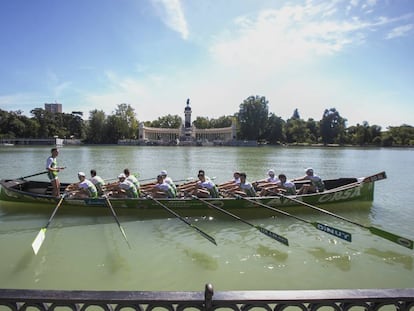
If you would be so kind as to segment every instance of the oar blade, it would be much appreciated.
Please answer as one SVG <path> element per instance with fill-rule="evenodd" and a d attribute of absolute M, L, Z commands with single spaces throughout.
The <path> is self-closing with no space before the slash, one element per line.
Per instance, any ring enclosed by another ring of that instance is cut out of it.
<path fill-rule="evenodd" d="M 263 234 L 283 244 L 287 246 L 289 246 L 288 239 L 271 231 L 264 228 L 260 226 L 255 226 L 255 228 Z"/>
<path fill-rule="evenodd" d="M 124 237 L 125 240 L 129 248 L 131 249 L 131 247 L 128 240 L 125 232 L 122 226 L 119 226 L 121 232 Z"/>
<path fill-rule="evenodd" d="M 42 228 L 37 235 L 32 244 L 32 248 L 33 250 L 35 255 L 37 255 L 38 252 L 44 241 L 46 236 L 45 234 L 47 229 L 46 228 Z"/>
<path fill-rule="evenodd" d="M 383 230 L 375 227 L 368 227 L 368 228 L 371 233 L 381 237 L 395 243 L 407 248 L 412 249 L 414 248 L 414 243 L 413 241 L 395 234 Z"/>
<path fill-rule="evenodd" d="M 214 238 L 203 231 L 196 226 L 190 223 L 190 226 L 194 229 L 204 237 L 212 243 L 217 246 L 217 244 Z"/>
<path fill-rule="evenodd" d="M 336 237 L 344 240 L 348 242 L 352 242 L 352 237 L 351 233 L 329 226 L 325 224 L 322 224 L 317 222 L 313 222 L 312 225 L 317 229 L 324 232 L 332 235 Z"/>

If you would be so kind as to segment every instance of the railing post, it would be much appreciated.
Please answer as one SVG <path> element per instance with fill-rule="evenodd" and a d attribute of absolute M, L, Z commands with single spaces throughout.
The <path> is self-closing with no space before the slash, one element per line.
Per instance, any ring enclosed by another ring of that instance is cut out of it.
<path fill-rule="evenodd" d="M 205 285 L 204 302 L 204 310 L 207 311 L 208 311 L 212 310 L 212 298 L 214 294 L 214 292 L 213 285 L 208 283 L 208 284 Z"/>

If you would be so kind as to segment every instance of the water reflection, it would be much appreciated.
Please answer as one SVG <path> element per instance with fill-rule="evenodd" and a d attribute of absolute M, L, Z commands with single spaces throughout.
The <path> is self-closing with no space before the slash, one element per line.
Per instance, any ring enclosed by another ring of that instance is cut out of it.
<path fill-rule="evenodd" d="M 365 253 L 371 255 L 378 257 L 383 262 L 387 264 L 388 265 L 400 265 L 405 269 L 411 271 L 413 270 L 413 258 L 414 254 L 412 255 L 406 255 L 392 251 L 388 250 L 387 251 L 383 251 L 373 248 L 369 248 L 365 250 Z"/>
<path fill-rule="evenodd" d="M 348 254 L 342 254 L 335 252 L 330 252 L 323 248 L 314 248 L 308 251 L 308 253 L 309 253 L 319 262 L 323 265 L 332 265 L 338 269 L 342 271 L 350 271 L 351 269 L 351 256 Z"/>

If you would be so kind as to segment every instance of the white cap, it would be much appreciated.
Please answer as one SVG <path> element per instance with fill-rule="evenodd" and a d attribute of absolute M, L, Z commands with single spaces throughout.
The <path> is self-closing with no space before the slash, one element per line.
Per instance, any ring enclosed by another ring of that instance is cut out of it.
<path fill-rule="evenodd" d="M 275 174 L 274 170 L 270 169 L 268 172 L 268 175 L 274 175 Z"/>
<path fill-rule="evenodd" d="M 85 177 L 86 176 L 84 172 L 78 172 L 78 176 L 82 176 Z"/>
<path fill-rule="evenodd" d="M 160 175 L 167 175 L 167 171 L 166 170 L 162 170 L 160 173 Z"/>
<path fill-rule="evenodd" d="M 305 170 L 306 173 L 310 172 L 313 173 L 313 168 L 310 167 Z"/>
<path fill-rule="evenodd" d="M 122 173 L 117 177 L 120 178 L 126 178 L 126 175 L 123 173 Z"/>

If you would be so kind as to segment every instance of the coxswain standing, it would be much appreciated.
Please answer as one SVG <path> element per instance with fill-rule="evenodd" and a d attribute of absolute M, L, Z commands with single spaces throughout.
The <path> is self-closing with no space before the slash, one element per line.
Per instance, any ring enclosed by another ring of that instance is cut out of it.
<path fill-rule="evenodd" d="M 57 157 L 59 154 L 59 150 L 56 148 L 52 148 L 51 151 L 51 156 L 47 158 L 46 165 L 46 169 L 48 172 L 48 176 L 51 182 L 52 188 L 52 194 L 53 196 L 58 198 L 60 195 L 60 182 L 58 178 L 58 172 L 59 172 L 65 168 L 63 167 L 58 167 L 57 162 Z"/>

